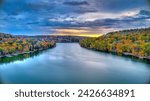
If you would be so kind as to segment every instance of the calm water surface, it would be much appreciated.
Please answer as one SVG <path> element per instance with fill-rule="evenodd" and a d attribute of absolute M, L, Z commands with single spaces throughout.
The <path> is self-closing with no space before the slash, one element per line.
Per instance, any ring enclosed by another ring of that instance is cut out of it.
<path fill-rule="evenodd" d="M 130 84 L 141 83 L 150 83 L 150 64 L 144 63 L 146 62 L 141 62 L 135 59 L 113 55 L 106 53 L 95 52 L 95 51 L 85 49 L 79 46 L 79 44 L 75 43 L 58 43 L 56 48 L 50 49 L 41 53 L 29 54 L 24 55 L 26 56 L 19 56 L 11 58 L 6 58 L 0 59 L 0 83 L 23 84 L 21 83 L 34 84 L 59 84 L 63 84 L 82 83 L 86 83 L 91 84 L 95 83 L 102 84 L 106 83 L 109 84 L 132 83 Z"/>

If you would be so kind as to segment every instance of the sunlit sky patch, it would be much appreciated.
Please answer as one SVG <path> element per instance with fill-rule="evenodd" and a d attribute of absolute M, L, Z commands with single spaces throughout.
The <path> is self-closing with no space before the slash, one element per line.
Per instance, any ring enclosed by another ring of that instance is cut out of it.
<path fill-rule="evenodd" d="M 15 34 L 19 35 L 20 34 L 28 35 L 51 34 L 61 34 L 78 35 L 76 34 L 83 35 L 88 35 L 104 34 L 111 31 L 132 28 L 150 27 L 150 9 L 149 5 L 148 0 L 0 0 L 0 32 Z"/>

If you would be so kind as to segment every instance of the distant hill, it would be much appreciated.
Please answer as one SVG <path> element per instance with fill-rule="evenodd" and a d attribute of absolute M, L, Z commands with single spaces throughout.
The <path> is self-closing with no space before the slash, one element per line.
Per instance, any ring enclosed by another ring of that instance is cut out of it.
<path fill-rule="evenodd" d="M 20 35 L 22 36 L 16 36 L 14 37 L 28 38 L 32 39 L 43 40 L 43 39 L 49 41 L 62 42 L 66 43 L 69 42 L 79 42 L 79 41 L 84 39 L 88 37 L 76 36 L 63 36 L 49 35 L 45 35 L 31 36 L 24 36 Z"/>
<path fill-rule="evenodd" d="M 40 35 L 34 36 L 20 35 L 14 35 L 8 34 L 0 33 L 0 38 L 24 38 L 38 40 L 42 40 L 40 41 L 44 40 L 49 41 L 61 42 L 65 42 L 63 43 L 68 42 L 79 42 L 79 41 L 84 39 L 89 37 L 79 36 L 66 36 L 52 35 Z"/>

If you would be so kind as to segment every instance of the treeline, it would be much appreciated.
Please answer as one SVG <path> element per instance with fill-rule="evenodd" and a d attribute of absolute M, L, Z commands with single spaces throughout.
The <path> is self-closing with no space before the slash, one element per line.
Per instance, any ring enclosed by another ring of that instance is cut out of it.
<path fill-rule="evenodd" d="M 88 38 L 84 40 L 80 41 L 80 45 L 83 47 L 93 49 L 100 51 L 110 52 L 114 52 L 120 54 L 130 55 L 135 56 L 141 58 L 150 58 L 150 28 L 146 28 L 144 29 L 134 29 L 121 31 L 113 32 L 107 34 L 97 38 Z"/>
<path fill-rule="evenodd" d="M 0 37 L 0 57 L 2 57 L 8 55 L 12 55 L 16 54 L 14 55 L 25 53 L 36 51 L 42 50 L 54 47 L 56 44 L 55 42 L 51 41 L 42 40 L 41 42 L 41 40 L 37 40 L 24 38 L 15 38 L 14 36 L 14 38 L 10 36 L 11 37 L 4 37 L 4 35 L 3 35 L 1 36 Z"/>
<path fill-rule="evenodd" d="M 57 35 L 44 35 L 30 36 L 24 36 L 20 35 L 22 36 L 18 35 L 20 36 L 14 36 L 17 37 L 28 38 L 32 39 L 43 40 L 43 39 L 49 41 L 54 41 L 60 43 L 66 43 L 79 42 L 79 41 L 84 39 L 88 37 L 76 36 L 65 36 L 61 35 L 63 36 L 59 35 L 61 36 Z"/>

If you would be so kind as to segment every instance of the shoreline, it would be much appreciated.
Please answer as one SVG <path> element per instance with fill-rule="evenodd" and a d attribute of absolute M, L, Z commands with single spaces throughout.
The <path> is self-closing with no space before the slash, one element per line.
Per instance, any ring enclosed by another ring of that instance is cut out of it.
<path fill-rule="evenodd" d="M 20 55 L 32 53 L 39 51 L 43 51 L 41 50 L 34 50 L 36 51 L 32 51 L 20 53 L 9 54 L 2 56 L 0 56 L 0 58 L 9 57 L 7 58 Z"/>
<path fill-rule="evenodd" d="M 139 56 L 131 54 L 132 53 L 127 53 L 123 52 L 125 53 L 121 53 L 126 56 L 131 56 L 139 59 L 143 59 L 150 60 L 150 56 L 144 57 Z"/>
<path fill-rule="evenodd" d="M 124 56 L 128 56 L 137 58 L 141 60 L 145 60 L 150 61 L 150 56 L 144 57 L 139 56 L 135 55 L 131 54 L 133 53 L 128 53 L 124 52 L 120 55 Z M 113 51 L 112 52 L 102 51 L 92 48 L 86 47 L 84 47 L 80 45 L 81 47 L 91 50 L 100 52 L 113 53 L 118 56 L 119 56 L 117 52 Z"/>
<path fill-rule="evenodd" d="M 31 51 L 20 53 L 7 54 L 7 55 L 0 56 L 0 58 L 6 58 L 4 57 L 9 58 L 15 56 L 26 54 L 35 53 L 33 52 L 43 51 L 49 49 L 51 49 L 57 46 L 55 45 L 51 47 L 46 49 L 42 49 Z"/>

